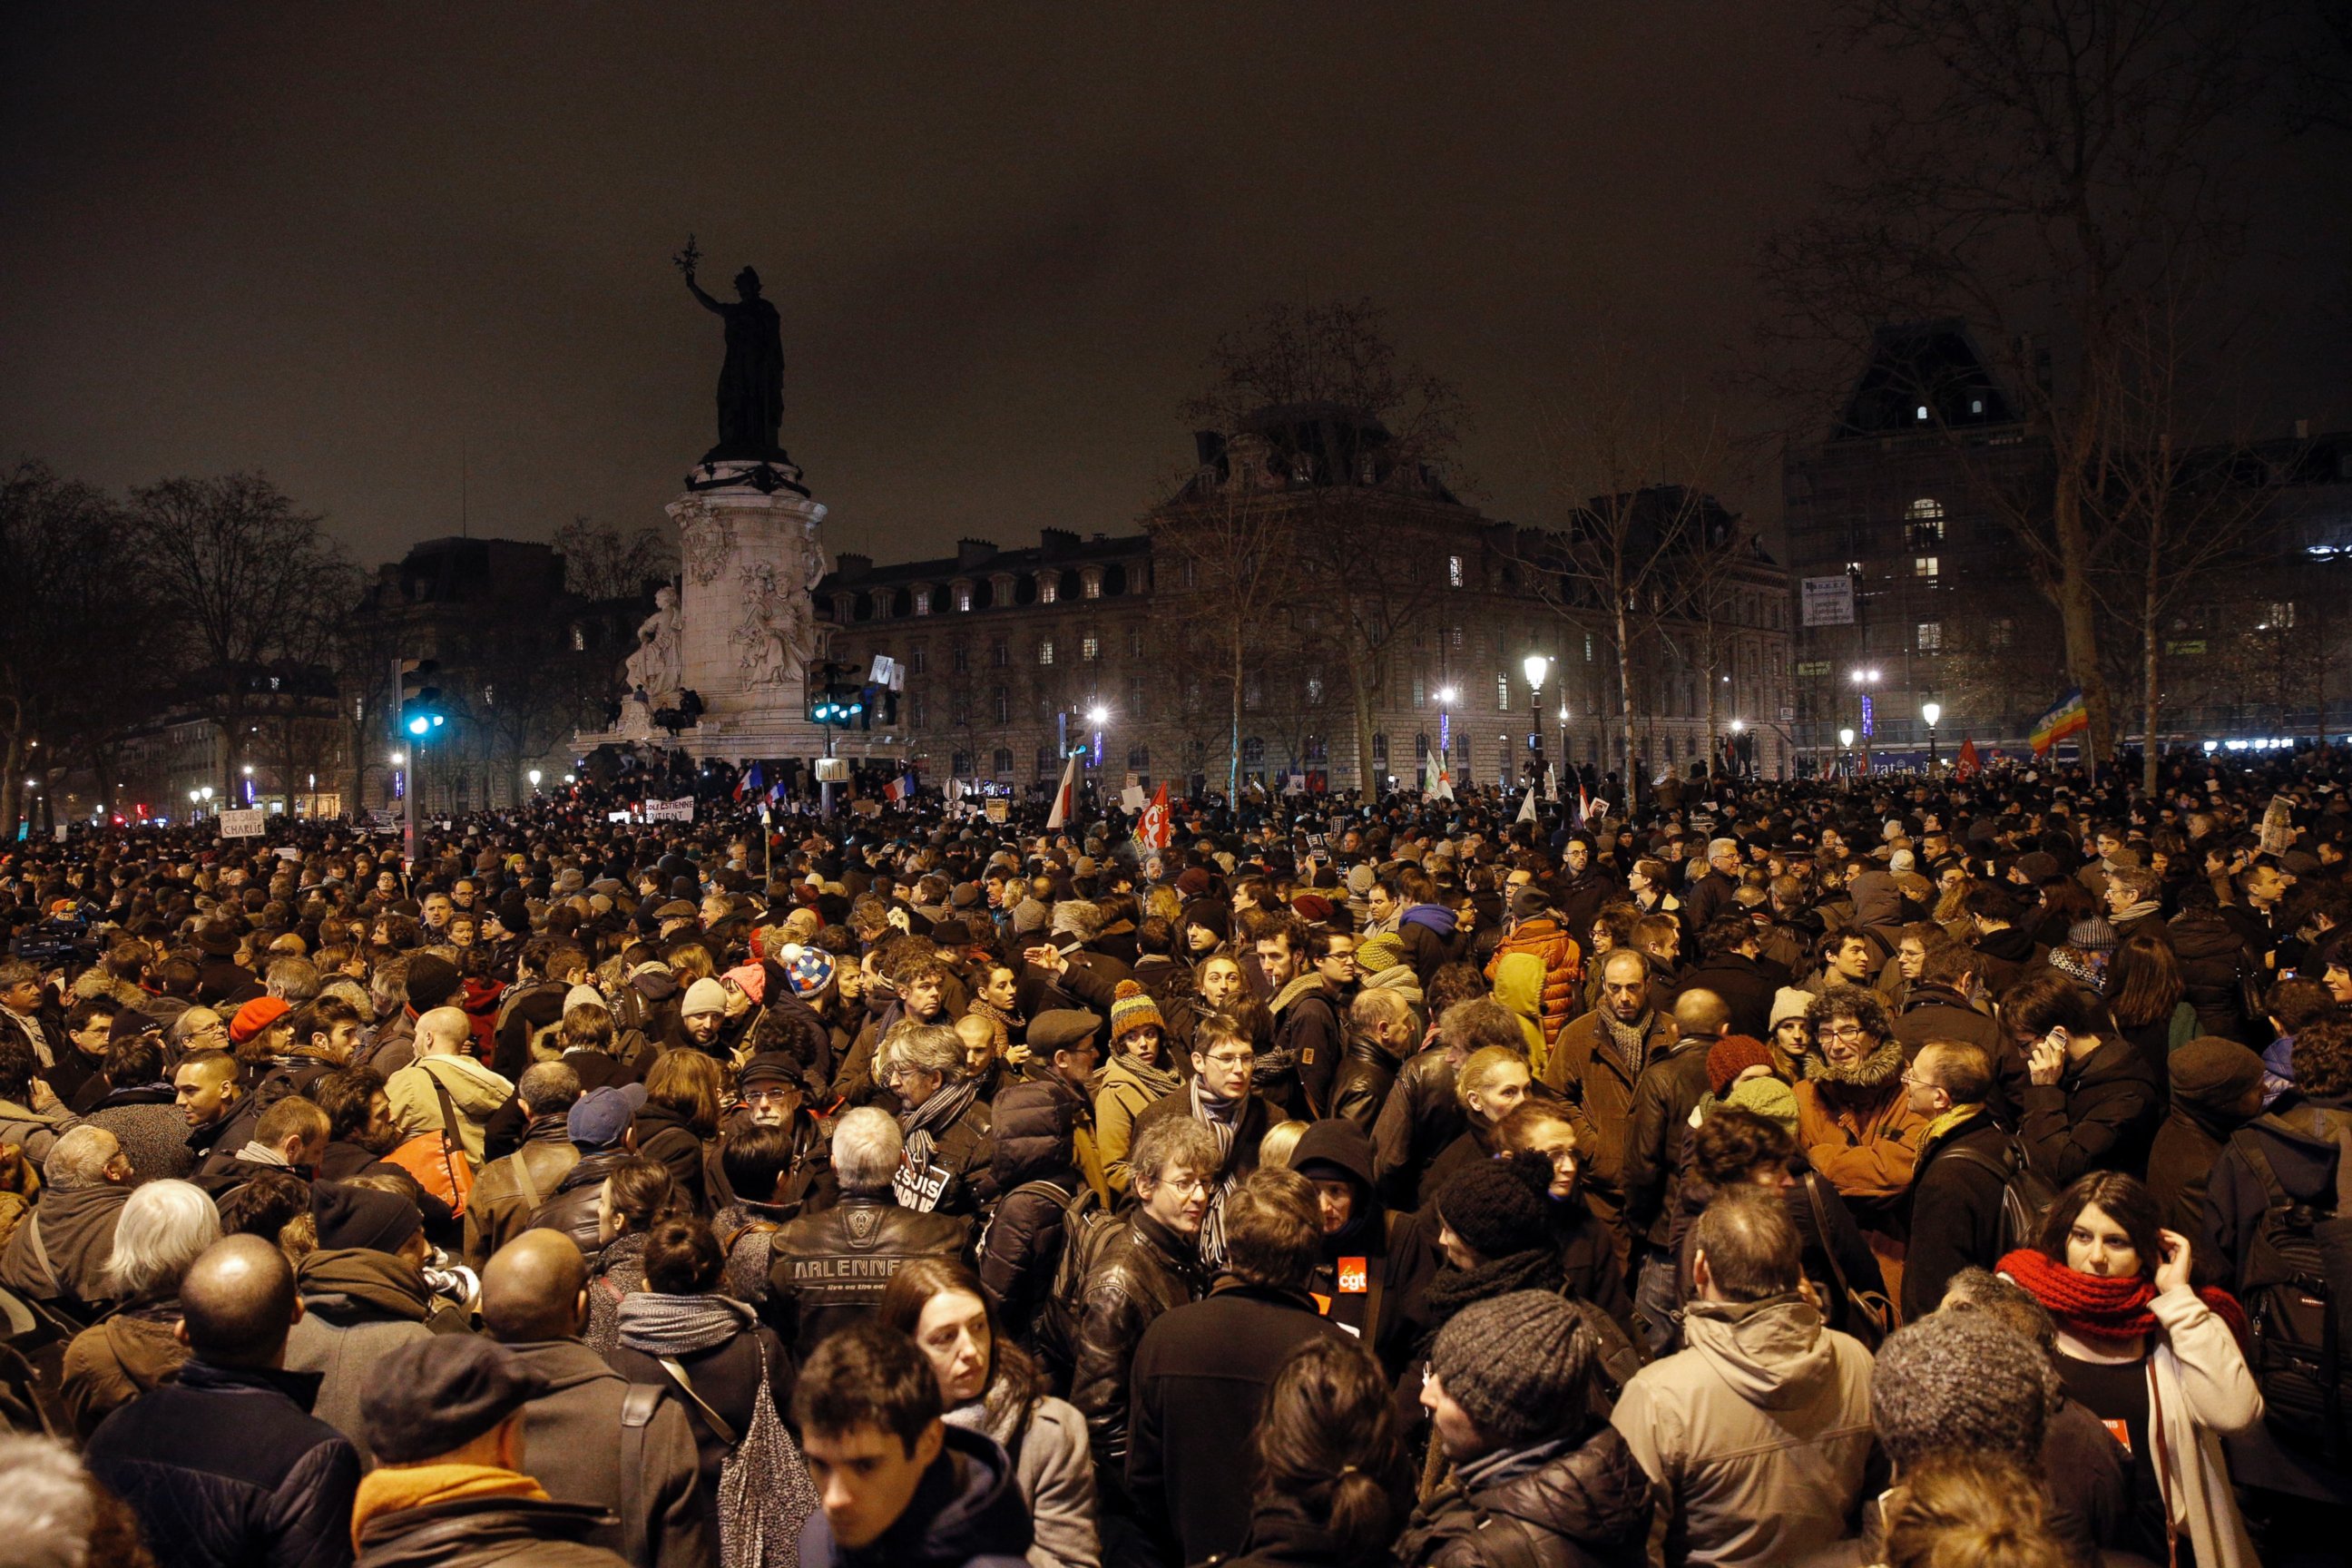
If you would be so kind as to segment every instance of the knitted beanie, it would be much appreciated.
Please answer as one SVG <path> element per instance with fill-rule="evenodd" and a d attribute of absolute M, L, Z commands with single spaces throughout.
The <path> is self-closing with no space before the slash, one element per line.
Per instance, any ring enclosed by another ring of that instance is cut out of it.
<path fill-rule="evenodd" d="M 705 977 L 695 980 L 687 989 L 679 1010 L 681 1017 L 714 1013 L 724 1014 L 727 1005 L 725 988 L 715 979 Z"/>
<path fill-rule="evenodd" d="M 1392 933 L 1382 933 L 1366 939 L 1356 946 L 1354 956 L 1359 969 L 1367 973 L 1379 973 L 1393 967 L 1403 961 L 1402 939 Z"/>
<path fill-rule="evenodd" d="M 1109 1015 L 1109 1037 L 1115 1043 L 1134 1029 L 1148 1026 L 1160 1028 L 1165 1034 L 1165 1024 L 1153 998 L 1139 983 L 1130 979 L 1119 981 L 1115 987 Z"/>
<path fill-rule="evenodd" d="M 1024 935 L 1040 931 L 1045 926 L 1049 918 L 1049 911 L 1045 904 L 1033 898 L 1024 898 L 1015 904 L 1012 917 L 1013 929 L 1017 935 Z"/>
<path fill-rule="evenodd" d="M 1707 1053 L 1706 1065 L 1712 1091 L 1717 1098 L 1724 1098 L 1741 1072 L 1754 1066 L 1772 1067 L 1772 1055 L 1764 1043 L 1751 1037 L 1735 1035 L 1723 1037 Z"/>
<path fill-rule="evenodd" d="M 2119 944 L 2120 937 L 2113 926 L 2104 919 L 2094 916 L 2073 923 L 2066 932 L 2066 945 L 2086 953 L 2111 954 Z"/>
<path fill-rule="evenodd" d="M 2048 1410 L 2055 1393 L 2056 1375 L 2039 1349 L 2018 1333 L 1983 1315 L 1936 1312 L 1895 1332 L 1878 1351 L 1871 1384 L 1872 1420 L 1885 1451 L 1898 1468 L 1906 1471 L 1933 1452 L 1995 1453 L 2037 1468 L 2042 1456 Z"/>
<path fill-rule="evenodd" d="M 1813 996 L 1800 988 L 1784 986 L 1777 989 L 1769 1015 L 1769 1026 L 1775 1030 L 1780 1023 L 1790 1019 L 1805 1017 Z"/>
<path fill-rule="evenodd" d="M 1582 1417 L 1593 1352 L 1592 1337 L 1581 1331 L 1577 1312 L 1559 1295 L 1547 1291 L 1521 1290 L 1472 1304 L 1457 1312 L 1436 1335 L 1428 1358 L 1429 1372 L 1485 1436 L 1505 1448 L 1519 1447 L 1559 1433 Z"/>
<path fill-rule="evenodd" d="M 1738 1082 L 1718 1102 L 1720 1106 L 1744 1110 L 1780 1123 L 1793 1137 L 1798 1133 L 1800 1118 L 1799 1106 L 1791 1087 L 1776 1077 Z"/>
<path fill-rule="evenodd" d="M 1503 1159 L 1477 1159 L 1449 1178 L 1436 1198 L 1440 1216 L 1476 1254 L 1490 1260 L 1543 1247 L 1549 1243 L 1548 1188 L 1552 1175 L 1549 1158 L 1539 1154 L 1518 1154 Z"/>
<path fill-rule="evenodd" d="M 804 1000 L 815 996 L 834 981 L 836 967 L 831 956 L 821 950 L 789 944 L 782 952 L 785 969 L 795 994 Z"/>
<path fill-rule="evenodd" d="M 2262 1058 L 2242 1043 L 2218 1037 L 2200 1037 L 2186 1042 L 2169 1054 L 2167 1062 L 2173 1097 L 2219 1108 L 2233 1104 L 2262 1081 L 2263 1068 Z"/>
<path fill-rule="evenodd" d="M 1299 919 L 1311 925 L 1320 923 L 1329 919 L 1332 912 L 1331 901 L 1318 893 L 1304 892 L 1293 897 L 1291 907 Z"/>

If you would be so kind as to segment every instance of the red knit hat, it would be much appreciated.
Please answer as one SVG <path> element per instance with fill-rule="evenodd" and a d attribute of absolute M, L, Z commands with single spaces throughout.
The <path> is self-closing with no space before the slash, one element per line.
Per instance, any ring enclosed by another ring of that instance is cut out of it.
<path fill-rule="evenodd" d="M 1772 1066 L 1771 1053 L 1763 1042 L 1748 1036 L 1727 1036 L 1708 1050 L 1706 1067 L 1713 1095 L 1719 1100 L 1725 1097 L 1741 1072 L 1752 1066 Z"/>

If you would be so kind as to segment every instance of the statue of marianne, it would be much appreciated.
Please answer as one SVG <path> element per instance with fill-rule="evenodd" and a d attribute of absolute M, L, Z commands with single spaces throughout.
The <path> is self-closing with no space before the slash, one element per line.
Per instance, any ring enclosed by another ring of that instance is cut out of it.
<path fill-rule="evenodd" d="M 695 279 L 699 255 L 691 238 L 675 259 L 693 297 L 706 309 L 721 317 L 725 324 L 725 356 L 717 386 L 719 444 L 705 455 L 704 462 L 724 459 L 786 460 L 778 443 L 782 413 L 782 356 L 779 312 L 761 294 L 759 275 L 748 265 L 735 277 L 736 302 L 720 301 L 703 290 Z"/>

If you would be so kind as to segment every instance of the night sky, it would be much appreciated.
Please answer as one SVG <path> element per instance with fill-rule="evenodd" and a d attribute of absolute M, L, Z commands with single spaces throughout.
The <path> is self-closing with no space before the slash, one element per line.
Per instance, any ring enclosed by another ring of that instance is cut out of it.
<path fill-rule="evenodd" d="M 1602 334 L 1701 392 L 1736 373 L 1759 305 L 1751 273 L 1756 244 L 1836 166 L 1865 65 L 1816 46 L 1811 1 L 1517 7 L 1259 5 L 1109 7 L 194 5 L 14 6 L 0 37 L 0 449 L 116 488 L 171 473 L 261 468 L 313 509 L 363 564 L 459 528 L 462 469 L 473 533 L 541 539 L 577 513 L 622 527 L 654 521 L 711 433 L 720 325 L 690 301 L 667 258 L 693 231 L 712 291 L 749 260 L 784 316 L 787 445 L 832 512 L 827 542 L 890 559 L 946 550 L 960 534 L 1032 543 L 1038 526 L 1125 531 L 1191 451 L 1179 410 L 1215 336 L 1267 300 L 1372 296 L 1409 354 L 1457 383 L 1476 420 L 1464 457 L 1489 511 L 1532 522 L 1554 507 L 1538 430 Z M 2280 414 L 2352 423 L 2344 389 L 2285 365 Z M 2342 353 L 2341 315 L 2315 307 L 2296 339 L 2319 358 Z M 1775 506 L 1769 472 L 1735 488 L 1768 520 Z"/>

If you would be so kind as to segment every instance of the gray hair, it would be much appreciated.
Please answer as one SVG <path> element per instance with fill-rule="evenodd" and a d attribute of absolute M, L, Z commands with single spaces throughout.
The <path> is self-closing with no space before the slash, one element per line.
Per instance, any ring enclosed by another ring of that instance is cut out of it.
<path fill-rule="evenodd" d="M 44 1160 L 43 1175 L 47 1184 L 60 1192 L 95 1186 L 104 1182 L 106 1167 L 121 1150 L 117 1136 L 102 1128 L 84 1125 L 73 1129 L 59 1137 Z"/>
<path fill-rule="evenodd" d="M 1100 909 L 1092 901 L 1081 900 L 1066 900 L 1055 902 L 1051 910 L 1051 929 L 1054 933 L 1072 935 L 1083 942 L 1091 941 L 1099 933 L 1104 923 Z"/>
<path fill-rule="evenodd" d="M 566 1112 L 583 1097 L 583 1085 L 575 1068 L 559 1060 L 535 1062 L 522 1072 L 516 1085 L 516 1097 L 530 1108 L 533 1117 Z"/>
<path fill-rule="evenodd" d="M 869 1196 L 887 1191 L 901 1162 L 904 1138 L 895 1119 L 877 1107 L 859 1107 L 845 1113 L 835 1125 L 832 1146 L 833 1168 L 842 1194 Z"/>
<path fill-rule="evenodd" d="M 220 1219 L 214 1201 L 200 1188 L 184 1180 L 153 1180 L 133 1189 L 120 1213 L 106 1275 L 110 1289 L 122 1300 L 166 1298 L 173 1292 L 189 1265 L 220 1238 Z"/>
<path fill-rule="evenodd" d="M 0 1473 L 7 1476 L 7 1485 L 0 1489 L 0 1539 L 8 1542 L 8 1562 L 22 1568 L 84 1568 L 89 1561 L 90 1536 L 96 1525 L 97 1505 L 94 1485 L 64 1444 L 40 1436 L 0 1436 Z"/>
<path fill-rule="evenodd" d="M 299 1007 L 315 999 L 320 988 L 320 977 L 317 969 L 307 958 L 288 955 L 271 963 L 265 973 L 268 992 Z"/>
<path fill-rule="evenodd" d="M 363 1020 L 370 1018 L 373 1009 L 373 1001 L 364 984 L 351 977 L 340 975 L 322 984 L 318 994 L 320 999 L 331 997 L 341 1000 L 354 1007 Z"/>
<path fill-rule="evenodd" d="M 1156 1184 L 1171 1167 L 1181 1164 L 1204 1176 L 1214 1176 L 1223 1161 L 1217 1138 L 1206 1125 L 1187 1115 L 1157 1121 L 1135 1138 L 1128 1160 L 1136 1179 Z"/>
<path fill-rule="evenodd" d="M 961 1078 L 966 1058 L 964 1049 L 952 1026 L 901 1021 L 886 1036 L 877 1054 L 877 1074 L 886 1075 L 894 1068 L 907 1068 L 937 1074 L 949 1081 Z"/>

